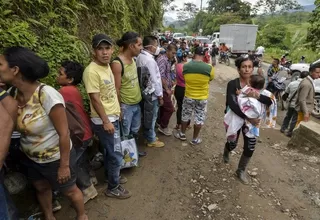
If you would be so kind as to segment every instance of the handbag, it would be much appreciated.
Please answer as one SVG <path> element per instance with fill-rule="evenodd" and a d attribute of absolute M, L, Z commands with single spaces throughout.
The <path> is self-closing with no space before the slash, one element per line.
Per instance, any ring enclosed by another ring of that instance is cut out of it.
<path fill-rule="evenodd" d="M 130 135 L 128 136 L 124 136 L 123 133 L 123 126 L 121 121 L 120 123 L 120 127 L 121 145 L 121 152 L 123 157 L 121 165 L 121 169 L 129 168 L 138 166 L 138 157 L 139 159 L 138 152 L 135 138 L 134 137 Z"/>

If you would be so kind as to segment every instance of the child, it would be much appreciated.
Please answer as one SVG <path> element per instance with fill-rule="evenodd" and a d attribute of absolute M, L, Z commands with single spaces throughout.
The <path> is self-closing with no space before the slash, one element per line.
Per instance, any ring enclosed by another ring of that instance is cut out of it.
<path fill-rule="evenodd" d="M 82 65 L 76 62 L 70 61 L 66 61 L 61 64 L 61 68 L 59 70 L 59 74 L 57 78 L 57 83 L 62 87 L 59 91 L 63 97 L 66 103 L 72 103 L 76 110 L 78 114 L 82 119 L 83 124 L 85 132 L 82 146 L 72 146 L 76 149 L 77 157 L 77 183 L 78 187 L 82 190 L 84 197 L 84 203 L 88 202 L 89 200 L 94 198 L 98 195 L 97 191 L 91 182 L 89 173 L 90 171 L 89 167 L 89 163 L 87 159 L 87 149 L 92 140 L 93 134 L 91 128 L 90 120 L 84 109 L 83 98 L 81 94 L 76 86 L 81 83 L 83 73 L 83 69 Z"/>
<path fill-rule="evenodd" d="M 238 103 L 240 108 L 245 115 L 249 118 L 255 118 L 264 119 L 268 127 L 275 127 L 276 111 L 276 103 L 275 98 L 272 93 L 264 89 L 265 80 L 263 76 L 259 75 L 252 75 L 249 82 L 250 86 L 246 86 L 240 90 L 238 90 Z M 233 111 L 229 109 L 224 118 L 224 122 L 227 132 L 227 137 L 234 136 L 239 129 L 244 125 L 246 126 L 245 135 L 250 138 L 257 137 L 259 136 L 259 126 L 255 126 L 243 119 L 236 115 Z M 262 94 L 268 96 L 273 100 L 273 104 L 267 110 L 265 105 L 261 103 L 255 98 L 250 97 L 250 94 L 257 94 L 255 93 Z"/>

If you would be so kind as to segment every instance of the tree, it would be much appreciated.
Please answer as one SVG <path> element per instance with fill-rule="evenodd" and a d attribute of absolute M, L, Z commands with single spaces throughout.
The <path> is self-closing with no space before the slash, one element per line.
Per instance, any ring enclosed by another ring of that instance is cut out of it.
<path fill-rule="evenodd" d="M 310 42 L 310 46 L 312 50 L 320 52 L 320 0 L 316 0 L 315 2 L 316 8 L 313 12 L 310 21 L 311 26 L 308 30 L 308 32 L 307 41 Z"/>
<path fill-rule="evenodd" d="M 225 13 L 227 12 L 238 13 L 243 14 L 250 15 L 251 5 L 251 4 L 247 2 L 243 2 L 240 0 L 209 0 L 208 3 L 208 10 L 209 12 L 213 12 L 219 14 Z"/>
<path fill-rule="evenodd" d="M 298 10 L 302 8 L 302 6 L 296 1 L 298 0 L 259 0 L 254 6 L 254 11 L 257 12 L 261 12 L 273 15 L 274 14 L 277 12 L 282 12 L 292 10 Z"/>
<path fill-rule="evenodd" d="M 180 23 L 185 24 L 191 19 L 193 19 L 196 15 L 199 10 L 199 9 L 194 3 L 190 2 L 188 3 L 184 3 L 183 8 L 181 9 L 179 9 L 178 15 L 177 17 L 180 22 Z"/>

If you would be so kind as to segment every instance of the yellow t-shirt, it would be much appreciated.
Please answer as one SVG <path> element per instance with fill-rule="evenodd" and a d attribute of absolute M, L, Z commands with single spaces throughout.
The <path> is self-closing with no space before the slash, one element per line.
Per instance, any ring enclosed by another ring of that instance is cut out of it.
<path fill-rule="evenodd" d="M 101 66 L 95 63 L 96 62 L 91 62 L 86 68 L 83 75 L 83 81 L 85 85 L 86 90 L 88 94 L 93 93 L 100 93 L 100 99 L 103 106 L 105 110 L 105 112 L 109 117 L 110 115 L 119 116 L 120 114 L 120 106 L 118 100 L 114 82 L 114 77 L 111 70 L 110 66 Z M 90 99 L 91 118 L 100 118 L 93 106 Z"/>
<path fill-rule="evenodd" d="M 133 59 L 131 64 L 124 64 L 124 73 L 121 79 L 120 98 L 122 103 L 130 105 L 138 104 L 141 100 L 142 99 L 141 94 L 138 77 L 137 67 L 135 62 Z M 112 62 L 120 64 L 119 60 L 115 60 Z"/>
<path fill-rule="evenodd" d="M 189 98 L 199 100 L 203 100 L 208 99 L 209 93 L 209 83 L 214 77 L 214 69 L 212 66 L 201 61 L 191 61 L 183 65 L 183 73 L 185 81 L 185 96 Z"/>

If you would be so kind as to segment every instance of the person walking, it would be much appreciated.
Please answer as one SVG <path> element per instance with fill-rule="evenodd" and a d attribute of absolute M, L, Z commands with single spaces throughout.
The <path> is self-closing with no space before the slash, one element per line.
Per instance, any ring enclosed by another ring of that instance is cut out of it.
<path fill-rule="evenodd" d="M 227 86 L 226 99 L 226 107 L 225 114 L 229 108 L 237 115 L 243 119 L 248 120 L 253 126 L 257 126 L 260 122 L 260 119 L 256 118 L 247 118 L 245 114 L 241 110 L 239 106 L 237 101 L 237 97 L 238 91 L 245 87 L 245 86 L 250 85 L 249 81 L 250 77 L 253 73 L 254 68 L 253 66 L 253 62 L 250 58 L 246 58 L 240 57 L 235 62 L 235 64 L 239 73 L 239 78 L 229 81 Z M 250 138 L 246 136 L 246 128 L 245 123 L 242 128 L 237 131 L 236 135 L 228 138 L 224 148 L 223 159 L 225 163 L 229 163 L 229 156 L 230 152 L 236 148 L 237 146 L 241 130 L 243 134 L 244 144 L 244 149 L 239 162 L 238 167 L 236 174 L 242 183 L 247 184 L 249 183 L 248 179 L 247 179 L 245 170 L 254 152 L 256 143 L 256 138 L 254 137 Z M 271 98 L 267 96 L 261 95 L 255 92 L 249 97 L 253 97 L 258 99 L 258 101 L 267 106 L 271 106 L 272 102 Z"/>
<path fill-rule="evenodd" d="M 297 125 L 299 125 L 301 121 L 305 121 L 305 122 L 309 121 L 311 112 L 314 108 L 315 88 L 314 80 L 319 78 L 320 76 L 320 63 L 318 63 L 310 66 L 309 71 L 309 75 L 300 83 L 297 94 L 296 106 L 295 108 L 298 113 Z"/>
<path fill-rule="evenodd" d="M 133 32 L 126 32 L 121 39 L 117 41 L 117 45 L 123 48 L 122 52 L 112 61 L 111 65 L 111 69 L 114 75 L 115 81 L 115 85 L 117 92 L 119 102 L 120 100 L 121 114 L 121 121 L 123 128 L 123 135 L 127 137 L 131 135 L 136 139 L 138 138 L 138 134 L 141 124 L 141 114 L 140 101 L 142 100 L 138 77 L 137 67 L 134 58 L 139 55 L 142 49 L 142 39 L 137 33 Z M 139 152 L 139 156 L 144 156 L 147 154 L 144 152 Z"/>
<path fill-rule="evenodd" d="M 193 139 L 189 142 L 193 145 L 198 145 L 203 141 L 199 138 L 199 134 L 201 129 L 204 124 L 206 116 L 208 98 L 209 94 L 209 85 L 210 81 L 214 79 L 214 68 L 210 65 L 203 62 L 203 58 L 205 54 L 205 51 L 203 47 L 197 47 L 195 51 L 194 59 L 183 66 L 183 74 L 185 81 L 185 96 L 183 101 L 182 110 L 182 118 L 181 131 L 178 131 L 173 135 L 177 138 L 185 142 L 186 138 L 185 134 L 188 124 L 191 119 L 193 113 L 195 113 Z"/>
<path fill-rule="evenodd" d="M 94 57 L 93 61 L 87 66 L 83 74 L 83 80 L 85 87 L 90 99 L 91 121 L 93 124 L 93 129 L 104 149 L 104 160 L 105 172 L 108 183 L 108 187 L 105 193 L 106 196 L 120 199 L 126 199 L 131 197 L 131 193 L 123 187 L 120 183 L 125 183 L 127 179 L 120 181 L 120 172 L 122 160 L 123 159 L 121 150 L 120 129 L 119 121 L 120 117 L 120 107 L 116 90 L 114 77 L 109 64 L 114 48 L 112 39 L 108 36 L 104 34 L 96 34 L 92 40 L 92 45 Z"/>
<path fill-rule="evenodd" d="M 174 111 L 174 109 L 173 104 L 171 99 L 172 93 L 173 80 L 171 76 L 171 70 L 172 62 L 176 56 L 177 46 L 173 44 L 169 44 L 167 48 L 166 54 L 160 55 L 156 60 L 161 76 L 163 92 L 163 104 L 160 108 L 159 124 L 160 124 L 158 131 L 167 136 L 171 136 L 172 132 L 168 127 L 170 119 Z"/>
<path fill-rule="evenodd" d="M 290 83 L 287 87 L 283 96 L 283 98 L 288 99 L 288 109 L 280 130 L 281 133 L 285 133 L 286 129 L 289 128 L 287 134 L 286 132 L 286 136 L 291 137 L 294 129 L 296 125 L 298 116 L 298 112 L 295 109 L 297 97 L 297 90 L 302 80 L 308 76 L 310 72 L 304 71 L 300 74 L 300 78 Z"/>
<path fill-rule="evenodd" d="M 161 77 L 160 73 L 159 68 L 153 56 L 159 55 L 160 51 L 158 44 L 157 38 L 153 36 L 146 36 L 143 40 L 143 49 L 137 58 L 136 63 L 138 69 L 138 73 L 140 88 L 142 95 L 143 101 L 141 102 L 143 107 L 143 118 L 144 138 L 146 139 L 146 143 L 148 147 L 154 147 L 159 148 L 164 147 L 164 143 L 158 140 L 157 136 L 156 138 L 155 126 L 158 114 L 159 106 L 163 105 L 163 95 Z"/>

